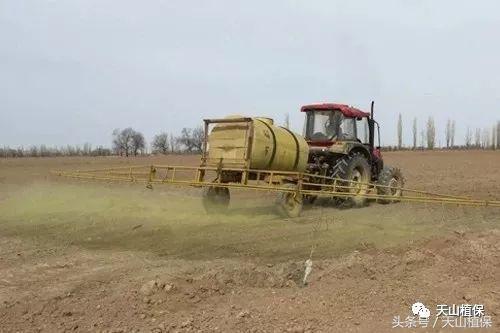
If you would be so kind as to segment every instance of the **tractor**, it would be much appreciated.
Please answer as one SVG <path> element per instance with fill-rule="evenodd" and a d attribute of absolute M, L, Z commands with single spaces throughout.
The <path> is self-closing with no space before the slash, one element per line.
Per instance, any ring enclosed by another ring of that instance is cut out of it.
<path fill-rule="evenodd" d="M 346 181 L 345 191 L 352 192 L 353 196 L 346 199 L 334 198 L 337 203 L 350 206 L 362 206 L 366 204 L 367 198 L 359 195 L 368 193 L 371 184 L 384 185 L 377 188 L 378 194 L 389 195 L 396 200 L 401 194 L 401 189 L 404 185 L 404 180 L 400 169 L 391 167 L 385 166 L 380 149 L 380 128 L 374 117 L 374 102 L 371 102 L 371 113 L 364 112 L 356 108 L 343 104 L 328 103 L 305 105 L 300 109 L 305 115 L 304 137 L 309 147 L 309 153 L 307 169 L 307 173 L 351 181 L 356 186 L 349 186 Z M 316 201 L 316 196 L 309 196 L 305 199 L 310 203 Z M 319 183 L 323 178 L 311 179 L 312 183 Z M 384 199 L 379 202 L 388 203 L 394 200 Z"/>
<path fill-rule="evenodd" d="M 205 119 L 205 143 L 202 155 L 198 183 L 205 182 L 206 170 L 211 168 L 217 170 L 215 180 L 204 191 L 204 203 L 208 212 L 213 207 L 226 209 L 230 199 L 229 187 L 225 184 L 235 183 L 248 187 L 251 182 L 266 182 L 271 190 L 280 191 L 277 200 L 277 205 L 283 207 L 284 216 L 299 216 L 303 203 L 313 204 L 318 197 L 328 197 L 341 206 L 363 206 L 374 192 L 383 196 L 378 198 L 383 204 L 395 201 L 402 195 L 403 178 L 400 170 L 384 166 L 379 143 L 379 125 L 373 118 L 373 101 L 370 114 L 347 105 L 330 103 L 305 105 L 301 109 L 305 114 L 304 132 L 302 136 L 295 133 L 284 127 L 275 126 L 272 119 L 260 117 L 251 118 L 239 116 L 231 116 L 221 119 Z M 378 143 L 375 147 L 376 136 Z M 208 128 L 213 125 L 212 131 Z"/>

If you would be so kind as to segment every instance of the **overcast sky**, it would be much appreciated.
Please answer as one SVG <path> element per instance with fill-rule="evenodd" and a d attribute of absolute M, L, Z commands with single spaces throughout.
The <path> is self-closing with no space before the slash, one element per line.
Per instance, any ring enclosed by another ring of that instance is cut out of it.
<path fill-rule="evenodd" d="M 492 127 L 492 120 L 500 120 L 500 3 L 496 1 L 254 1 L 190 1 L 58 0 L 46 1 L 0 0 L 0 145 L 48 144 L 53 145 L 93 143 L 110 146 L 112 129 L 131 126 L 144 133 L 148 140 L 161 131 L 179 133 L 181 128 L 198 126 L 204 118 L 235 114 L 270 116 L 282 124 L 285 113 L 290 113 L 292 128 L 302 133 L 303 115 L 298 111 L 301 105 L 319 101 L 342 102 L 367 110 L 372 99 L 376 102 L 376 116 L 381 124 L 383 145 L 396 143 L 397 113 L 403 114 L 406 144 L 411 142 L 411 120 L 417 115 L 420 128 L 430 115 L 435 116 L 440 142 L 444 143 L 444 125 L 449 116 L 457 121 L 457 142 L 462 143 L 466 127 Z"/>

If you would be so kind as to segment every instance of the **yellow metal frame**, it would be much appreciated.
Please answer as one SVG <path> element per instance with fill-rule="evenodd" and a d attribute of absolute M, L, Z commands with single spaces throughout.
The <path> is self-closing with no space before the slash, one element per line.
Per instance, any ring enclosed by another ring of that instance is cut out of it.
<path fill-rule="evenodd" d="M 246 151 L 243 160 L 231 160 L 225 159 L 224 162 L 225 165 L 232 165 L 230 164 L 242 165 L 243 161 L 243 167 L 245 171 L 250 168 L 250 162 L 252 147 L 254 128 L 253 122 L 252 118 L 246 117 L 242 117 L 240 118 L 233 118 L 211 119 L 204 119 L 204 137 L 201 160 L 201 167 L 205 167 L 216 164 L 222 163 L 222 161 L 214 161 L 209 159 L 209 148 L 208 143 L 209 129 L 210 125 L 215 124 L 234 124 L 243 123 L 246 125 L 245 142 Z"/>
<path fill-rule="evenodd" d="M 164 185 L 169 184 L 202 187 L 215 186 L 236 189 L 250 189 L 277 192 L 283 192 L 322 197 L 363 197 L 371 199 L 426 203 L 454 204 L 468 206 L 477 206 L 500 207 L 500 200 L 483 200 L 466 197 L 448 195 L 397 187 L 386 186 L 346 180 L 313 174 L 294 172 L 263 170 L 257 170 L 242 168 L 231 168 L 202 166 L 198 167 L 184 166 L 151 165 L 149 166 L 132 166 L 102 169 L 68 171 L 54 171 L 54 175 L 71 178 L 104 181 L 144 182 L 150 189 L 154 185 Z M 222 182 L 221 173 L 230 172 L 242 175 L 240 182 Z M 393 190 L 400 190 L 405 194 L 396 198 L 390 195 L 382 195 L 377 193 L 379 188 L 387 188 Z M 350 192 L 354 190 L 359 190 L 360 186 L 370 189 L 366 193 L 360 193 Z M 296 184 L 295 190 L 285 185 L 290 182 Z M 211 173 L 216 181 L 209 181 L 205 180 Z M 322 183 L 315 183 L 308 181 L 312 179 L 322 179 Z M 251 174 L 255 180 L 248 180 Z"/>

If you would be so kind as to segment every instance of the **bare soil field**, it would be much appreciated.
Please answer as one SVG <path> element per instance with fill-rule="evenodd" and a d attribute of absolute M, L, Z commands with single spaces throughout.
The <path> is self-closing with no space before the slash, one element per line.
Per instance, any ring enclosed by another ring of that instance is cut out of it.
<path fill-rule="evenodd" d="M 127 158 L 33 158 L 0 160 L 0 332 L 371 332 L 468 332 L 462 328 L 443 328 L 440 322 L 433 328 L 392 328 L 394 316 L 408 317 L 412 303 L 421 301 L 434 313 L 438 304 L 482 304 L 494 327 L 468 331 L 500 332 L 500 209 L 402 203 L 387 205 L 373 203 L 361 209 L 340 209 L 323 205 L 312 206 L 298 219 L 284 219 L 275 214 L 272 195 L 254 191 L 233 193 L 228 214 L 207 215 L 200 203 L 200 189 L 162 186 L 149 190 L 140 184 L 118 184 L 76 181 L 51 176 L 49 170 L 71 170 L 130 165 L 156 164 L 197 165 L 199 156 L 168 156 Z M 437 152 L 385 152 L 386 162 L 403 170 L 408 188 L 489 199 L 500 200 L 500 151 Z M 310 257 L 313 263 L 307 286 L 303 286 L 304 263 Z"/>

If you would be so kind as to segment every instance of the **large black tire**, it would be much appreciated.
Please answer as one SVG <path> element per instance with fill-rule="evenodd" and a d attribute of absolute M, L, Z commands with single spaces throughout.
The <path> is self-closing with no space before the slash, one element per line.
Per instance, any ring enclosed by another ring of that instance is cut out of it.
<path fill-rule="evenodd" d="M 377 187 L 377 194 L 382 195 L 391 196 L 388 198 L 378 199 L 378 203 L 387 204 L 395 202 L 400 202 L 399 197 L 401 197 L 403 193 L 404 182 L 404 178 L 400 169 L 392 167 L 384 167 L 379 176 L 377 185 L 382 185 Z M 380 187 L 382 186 L 388 186 L 390 187 Z"/>
<path fill-rule="evenodd" d="M 203 205 L 207 213 L 225 212 L 229 206 L 230 200 L 230 193 L 227 187 L 210 186 L 203 189 L 203 194 L 202 192 L 203 200 Z"/>
<path fill-rule="evenodd" d="M 340 182 L 341 185 L 351 187 L 349 188 L 339 188 L 338 191 L 343 192 L 348 192 L 353 195 L 348 197 L 340 197 L 336 198 L 336 201 L 344 206 L 353 207 L 361 207 L 365 206 L 367 202 L 367 198 L 359 195 L 368 194 L 370 188 L 369 184 L 371 180 L 371 172 L 369 164 L 365 156 L 360 153 L 353 153 L 355 154 L 347 155 L 339 159 L 333 169 L 332 176 L 345 180 L 359 182 L 364 184 L 355 184 L 347 182 Z"/>
<path fill-rule="evenodd" d="M 280 192 L 276 199 L 276 204 L 278 211 L 281 215 L 285 217 L 294 218 L 299 217 L 302 211 L 303 207 L 303 198 L 302 194 L 295 192 Z M 295 191 L 297 188 L 297 184 L 285 184 L 284 187 Z"/>

